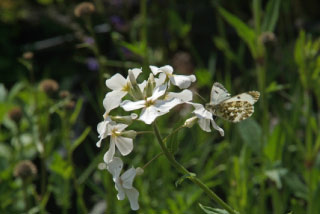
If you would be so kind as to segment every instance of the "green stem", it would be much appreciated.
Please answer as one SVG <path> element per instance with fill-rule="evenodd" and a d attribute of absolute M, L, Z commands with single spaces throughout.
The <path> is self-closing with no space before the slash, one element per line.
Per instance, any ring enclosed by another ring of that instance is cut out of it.
<path fill-rule="evenodd" d="M 24 179 L 22 185 L 23 196 L 25 204 L 26 213 L 28 213 L 28 211 L 30 208 L 30 203 L 27 193 L 28 181 L 27 183 Z"/>
<path fill-rule="evenodd" d="M 140 3 L 141 22 L 142 23 L 141 38 L 141 40 L 143 45 L 144 51 L 144 63 L 145 67 L 147 67 L 149 60 L 147 44 L 148 44 L 147 37 L 147 0 L 142 0 Z"/>
<path fill-rule="evenodd" d="M 167 136 L 163 139 L 163 142 L 166 143 L 167 139 L 171 136 L 176 133 L 181 129 L 185 127 L 183 126 L 181 126 L 177 128 L 173 131 Z"/>
<path fill-rule="evenodd" d="M 162 152 L 161 152 L 158 154 L 145 164 L 142 168 L 144 169 L 153 161 L 159 157 L 164 153 Z"/>
<path fill-rule="evenodd" d="M 141 134 L 152 134 L 155 132 L 151 131 L 139 131 L 135 133 L 138 135 Z"/>
<path fill-rule="evenodd" d="M 190 180 L 201 188 L 208 196 L 231 214 L 239 214 L 238 212 L 234 210 L 226 203 L 215 193 L 199 179 L 195 177 L 194 173 L 189 172 L 186 168 L 178 162 L 176 161 L 174 157 L 169 151 L 166 147 L 164 142 L 163 141 L 158 128 L 155 122 L 153 124 L 153 128 L 157 139 L 160 146 L 161 147 L 164 154 L 167 158 L 168 160 L 171 164 L 173 166 L 182 173 L 188 175 L 188 179 Z"/>

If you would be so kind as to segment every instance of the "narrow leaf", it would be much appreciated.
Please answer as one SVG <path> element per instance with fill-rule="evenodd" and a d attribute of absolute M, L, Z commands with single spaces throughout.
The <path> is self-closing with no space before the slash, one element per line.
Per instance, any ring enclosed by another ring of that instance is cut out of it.
<path fill-rule="evenodd" d="M 71 146 L 70 152 L 72 153 L 85 139 L 87 137 L 91 130 L 91 127 L 87 127 L 79 137 L 75 140 Z"/>
<path fill-rule="evenodd" d="M 269 3 L 267 4 L 265 16 L 262 25 L 262 31 L 265 32 L 273 32 L 274 30 L 279 17 L 280 6 L 281 0 L 272 0 L 267 2 Z"/>

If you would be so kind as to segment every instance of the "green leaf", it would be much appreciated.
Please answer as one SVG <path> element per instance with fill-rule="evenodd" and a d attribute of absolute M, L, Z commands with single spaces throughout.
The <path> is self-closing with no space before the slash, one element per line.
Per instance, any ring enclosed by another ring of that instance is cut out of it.
<path fill-rule="evenodd" d="M 239 123 L 237 127 L 241 137 L 244 142 L 254 151 L 259 151 L 261 144 L 261 137 L 262 131 L 260 126 L 254 119 L 250 118 L 246 120 Z"/>
<path fill-rule="evenodd" d="M 177 187 L 186 179 L 193 177 L 197 176 L 196 175 L 195 173 L 190 173 L 190 175 L 186 174 L 181 177 L 175 182 L 175 186 Z"/>
<path fill-rule="evenodd" d="M 121 40 L 120 45 L 126 48 L 132 52 L 142 57 L 145 55 L 146 45 L 145 43 L 141 42 L 137 42 L 133 44 L 122 41 Z"/>
<path fill-rule="evenodd" d="M 277 125 L 274 129 L 271 135 L 268 140 L 266 145 L 264 147 L 264 153 L 269 160 L 273 162 L 275 162 L 281 160 L 282 156 L 283 147 L 285 142 L 285 136 L 282 130 L 284 129 L 279 125 Z"/>
<path fill-rule="evenodd" d="M 262 32 L 273 32 L 274 30 L 279 17 L 280 6 L 281 0 L 271 0 L 269 1 L 268 2 L 266 8 L 265 16 L 262 25 Z"/>
<path fill-rule="evenodd" d="M 275 183 L 278 189 L 281 189 L 282 187 L 281 176 L 282 178 L 284 174 L 285 175 L 288 171 L 287 169 L 283 168 L 277 168 L 279 169 L 274 169 L 268 170 L 265 172 L 266 176 Z"/>
<path fill-rule="evenodd" d="M 5 101 L 6 97 L 7 97 L 7 93 L 8 93 L 4 85 L 4 84 L 1 83 L 0 86 L 0 100 L 1 102 Z"/>
<path fill-rule="evenodd" d="M 204 69 L 198 68 L 200 69 L 196 69 L 195 73 L 197 80 L 197 84 L 200 86 L 198 87 L 205 86 L 211 86 L 212 84 L 212 73 L 207 70 L 208 69 Z"/>
<path fill-rule="evenodd" d="M 69 179 L 71 177 L 72 171 L 72 166 L 68 164 L 68 162 L 64 160 L 63 159 L 58 153 L 54 153 L 53 158 L 53 160 L 50 166 L 49 167 L 51 170 L 65 179 Z"/>
<path fill-rule="evenodd" d="M 77 102 L 75 109 L 70 118 L 70 123 L 73 125 L 78 117 L 79 114 L 81 110 L 83 102 L 83 99 L 79 99 Z"/>
<path fill-rule="evenodd" d="M 233 53 L 231 48 L 230 47 L 228 42 L 225 38 L 221 37 L 214 37 L 214 39 L 213 40 L 217 48 L 224 53 L 225 56 L 231 61 L 236 62 L 237 60 L 237 58 L 235 54 Z"/>
<path fill-rule="evenodd" d="M 90 133 L 91 129 L 90 127 L 87 127 L 78 138 L 74 141 L 72 145 L 71 144 L 70 153 L 72 154 L 75 149 L 83 142 L 88 135 Z"/>
<path fill-rule="evenodd" d="M 230 214 L 229 212 L 223 209 L 208 207 L 210 206 L 203 206 L 203 205 L 199 203 L 200 208 L 207 214 Z"/>
<path fill-rule="evenodd" d="M 274 81 L 272 82 L 271 82 L 269 86 L 266 88 L 266 92 L 269 93 L 275 92 L 278 91 L 288 88 L 289 88 L 289 85 L 282 85 L 278 84 Z"/>
<path fill-rule="evenodd" d="M 238 35 L 248 46 L 254 58 L 257 54 L 256 45 L 256 39 L 257 37 L 254 30 L 248 26 L 241 20 L 234 15 L 230 13 L 224 9 L 220 7 L 218 10 L 219 10 L 219 12 L 223 17 L 236 31 Z"/>

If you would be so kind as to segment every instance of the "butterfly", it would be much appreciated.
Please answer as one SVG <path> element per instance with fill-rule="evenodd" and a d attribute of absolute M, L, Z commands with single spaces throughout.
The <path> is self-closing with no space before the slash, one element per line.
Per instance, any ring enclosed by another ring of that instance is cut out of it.
<path fill-rule="evenodd" d="M 222 118 L 228 121 L 233 122 L 238 122 L 246 119 L 252 115 L 254 111 L 254 107 L 253 104 L 257 102 L 261 94 L 257 91 L 251 91 L 243 93 L 237 95 L 232 97 L 224 87 L 222 84 L 217 82 L 213 84 L 211 91 L 210 103 L 206 104 L 206 108 L 214 115 Z"/>

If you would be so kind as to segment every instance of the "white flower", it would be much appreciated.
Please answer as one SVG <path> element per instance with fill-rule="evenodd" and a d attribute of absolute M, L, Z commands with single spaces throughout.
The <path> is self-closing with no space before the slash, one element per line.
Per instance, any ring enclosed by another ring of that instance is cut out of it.
<path fill-rule="evenodd" d="M 120 176 L 123 167 L 123 163 L 121 159 L 117 157 L 114 157 L 111 162 L 107 165 L 107 170 L 111 173 L 113 177 L 113 181 L 115 182 L 115 187 L 118 192 L 117 196 L 118 200 L 124 200 L 124 199 L 126 195 L 129 200 L 131 209 L 134 210 L 138 210 L 139 206 L 138 202 L 139 192 L 132 185 L 134 179 L 136 175 L 136 169 L 132 168 L 131 168 L 126 171 Z"/>
<path fill-rule="evenodd" d="M 123 130 L 129 125 L 123 124 L 115 124 L 114 122 L 110 122 L 108 125 L 107 136 L 111 136 L 110 139 L 110 145 L 109 150 L 105 153 L 104 158 L 105 163 L 110 163 L 115 153 L 115 147 L 117 147 L 121 154 L 124 156 L 128 155 L 133 149 L 133 139 L 131 138 L 126 137 L 122 136 Z"/>
<path fill-rule="evenodd" d="M 111 110 L 116 108 L 120 105 L 121 99 L 122 97 L 117 96 L 117 91 L 113 91 L 108 93 L 107 93 L 103 101 L 104 109 L 105 107 L 105 112 L 103 116 L 104 117 L 104 121 L 100 122 L 97 126 L 97 131 L 99 134 L 99 140 L 96 144 L 97 148 L 101 146 L 101 141 L 107 137 L 108 135 L 108 124 L 112 121 L 110 117 L 109 118 L 109 114 Z"/>
<path fill-rule="evenodd" d="M 224 130 L 215 123 L 212 113 L 205 109 L 203 105 L 196 103 L 187 102 L 192 105 L 193 105 L 195 109 L 193 112 L 196 116 L 198 119 L 198 123 L 201 129 L 207 132 L 211 132 L 210 123 L 212 124 L 212 127 L 218 131 L 219 131 L 220 135 L 223 136 L 224 136 Z"/>
<path fill-rule="evenodd" d="M 106 80 L 106 86 L 114 91 L 107 93 L 103 103 L 106 109 L 106 105 L 110 108 L 114 108 L 118 107 L 120 103 L 122 98 L 129 92 L 131 88 L 131 84 L 129 76 L 125 79 L 121 74 L 118 73 L 113 76 L 110 79 Z M 133 73 L 134 78 L 137 78 L 138 76 L 142 71 L 141 69 L 136 68 L 128 71 Z"/>
<path fill-rule="evenodd" d="M 169 92 L 165 97 L 165 99 L 170 99 L 175 98 L 180 99 L 185 102 L 188 102 L 192 100 L 193 95 L 191 91 L 187 89 L 186 89 L 182 91 L 177 93 L 175 92 Z"/>
<path fill-rule="evenodd" d="M 105 117 L 107 118 L 103 121 L 99 123 L 98 123 L 97 127 L 97 131 L 99 134 L 98 139 L 99 137 L 98 143 L 97 141 L 96 146 L 100 148 L 101 144 L 102 143 L 100 142 L 108 136 L 108 125 L 111 121 L 110 117 Z"/>
<path fill-rule="evenodd" d="M 123 101 L 120 105 L 125 111 L 130 111 L 140 109 L 142 108 L 142 111 L 140 115 L 139 120 L 143 121 L 147 124 L 151 124 L 157 117 L 163 115 L 167 113 L 174 107 L 179 104 L 183 103 L 183 100 L 175 98 L 174 98 L 167 100 L 161 100 L 160 98 L 165 94 L 167 86 L 166 85 L 162 85 L 155 88 L 151 97 L 148 97 L 144 100 L 135 101 L 135 102 L 128 100 Z"/>
<path fill-rule="evenodd" d="M 196 80 L 196 79 L 195 75 L 188 75 L 190 76 L 184 75 L 177 75 L 173 74 L 173 70 L 172 66 L 168 65 L 164 66 L 159 68 L 155 66 L 149 66 L 154 75 L 158 75 L 156 74 L 160 73 L 160 75 L 159 79 L 164 79 L 160 77 L 162 76 L 161 75 L 165 74 L 166 77 L 170 80 L 172 84 L 177 86 L 181 89 L 183 89 L 188 88 L 191 84 L 191 82 L 195 82 Z"/>

